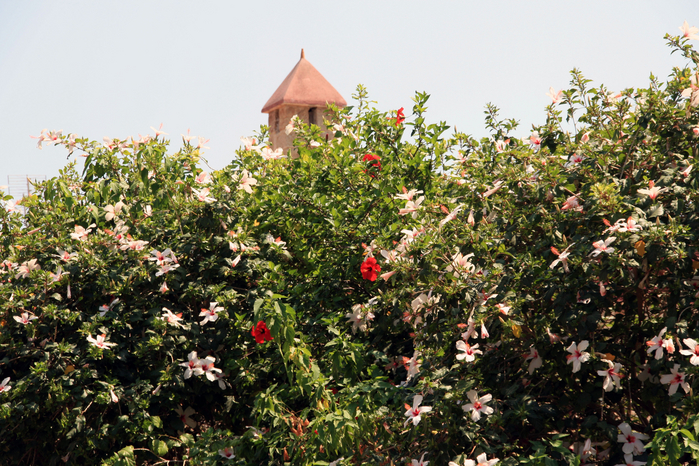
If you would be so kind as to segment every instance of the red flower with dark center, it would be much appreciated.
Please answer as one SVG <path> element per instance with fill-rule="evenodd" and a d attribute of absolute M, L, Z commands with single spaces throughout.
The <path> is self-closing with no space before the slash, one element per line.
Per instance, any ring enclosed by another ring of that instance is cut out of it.
<path fill-rule="evenodd" d="M 254 338 L 258 344 L 262 344 L 266 341 L 270 341 L 274 339 L 273 338 L 269 330 L 266 325 L 264 321 L 259 321 L 256 326 L 253 326 L 251 333 Z"/>
<path fill-rule="evenodd" d="M 404 113 L 403 114 L 404 109 L 402 106 L 401 108 L 397 110 L 397 113 L 395 125 L 397 127 L 402 124 L 405 120 Z"/>
<path fill-rule="evenodd" d="M 361 160 L 365 162 L 370 162 L 370 167 L 372 172 L 381 170 L 380 156 L 372 154 L 365 154 Z M 372 178 L 375 177 L 375 173 L 369 173 Z M 367 170 L 364 170 L 364 173 L 367 173 Z"/>
<path fill-rule="evenodd" d="M 372 281 L 376 281 L 378 272 L 380 272 L 381 268 L 374 257 L 369 257 L 361 264 L 361 271 L 363 278 Z"/>
<path fill-rule="evenodd" d="M 374 162 L 370 164 L 372 165 L 370 166 L 375 167 L 379 169 L 381 168 L 380 157 L 380 156 L 372 154 L 365 154 L 362 160 L 366 162 Z"/>

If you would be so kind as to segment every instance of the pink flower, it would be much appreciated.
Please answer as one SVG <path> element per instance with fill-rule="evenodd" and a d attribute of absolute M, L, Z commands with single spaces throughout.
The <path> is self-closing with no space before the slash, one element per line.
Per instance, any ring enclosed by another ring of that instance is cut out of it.
<path fill-rule="evenodd" d="M 566 200 L 561 208 L 561 210 L 571 210 L 582 211 L 582 206 L 580 206 L 577 195 L 575 195 L 570 197 Z"/>
<path fill-rule="evenodd" d="M 642 454 L 646 447 L 642 442 L 642 440 L 648 440 L 648 436 L 632 430 L 628 423 L 624 422 L 618 426 L 622 434 L 618 434 L 618 442 L 624 443 L 622 449 L 625 454 L 633 454 L 638 455 Z"/>
<path fill-rule="evenodd" d="M 162 135 L 167 135 L 169 134 L 162 131 L 163 123 L 161 123 L 158 129 L 153 128 L 155 127 L 151 127 L 155 132 L 156 136 L 155 137 L 157 138 Z"/>
<path fill-rule="evenodd" d="M 551 263 L 549 268 L 554 269 L 558 263 L 562 263 L 564 270 L 566 273 L 570 272 L 568 265 L 569 249 L 576 243 L 571 243 L 563 252 L 559 252 L 555 247 L 551 247 L 552 253 L 559 257 Z"/>
<path fill-rule="evenodd" d="M 486 198 L 493 194 L 503 187 L 505 183 L 501 180 L 496 180 L 493 185 L 493 187 L 483 193 L 482 194 L 482 198 Z"/>
<path fill-rule="evenodd" d="M 410 200 L 407 201 L 405 207 L 399 210 L 399 215 L 405 215 L 410 214 L 414 219 L 417 218 L 417 212 L 420 208 L 422 202 L 423 202 L 426 197 L 422 196 L 415 200 L 416 201 Z"/>
<path fill-rule="evenodd" d="M 403 363 L 405 368 L 407 372 L 407 380 L 410 380 L 419 373 L 421 363 L 418 359 L 419 354 L 416 350 L 411 358 L 409 360 L 407 357 L 403 357 Z"/>
<path fill-rule="evenodd" d="M 158 318 L 165 321 L 169 324 L 173 325 L 177 327 L 182 327 L 182 324 L 178 323 L 182 320 L 182 313 L 174 314 L 172 311 L 165 307 L 162 308 L 163 314 Z"/>
<path fill-rule="evenodd" d="M 412 408 L 406 403 L 405 405 L 406 411 L 404 414 L 407 418 L 403 425 L 406 425 L 412 421 L 414 426 L 417 426 L 421 419 L 421 413 L 431 412 L 432 408 L 428 406 L 420 406 L 423 400 L 423 395 L 415 395 L 413 400 L 413 404 Z"/>
<path fill-rule="evenodd" d="M 424 461 L 424 457 L 426 453 L 427 452 L 423 453 L 419 461 L 414 459 L 411 459 L 411 466 L 428 466 L 429 462 L 430 461 Z"/>
<path fill-rule="evenodd" d="M 218 451 L 219 455 L 229 460 L 234 459 L 235 457 L 234 450 L 230 447 L 226 447 L 223 449 Z"/>
<path fill-rule="evenodd" d="M 117 403 L 119 400 L 119 399 L 114 392 L 113 389 L 110 388 L 110 396 L 111 400 L 113 403 Z"/>
<path fill-rule="evenodd" d="M 90 224 L 87 229 L 79 225 L 75 225 L 74 229 L 74 233 L 70 233 L 71 238 L 75 240 L 83 241 L 87 239 L 88 235 L 92 230 L 93 227 L 95 227 L 95 224 Z"/>
<path fill-rule="evenodd" d="M 690 86 L 682 91 L 681 96 L 690 99 L 690 106 L 699 106 L 699 73 L 698 73 L 691 76 L 690 81 Z"/>
<path fill-rule="evenodd" d="M 279 148 L 274 151 L 273 151 L 268 147 L 264 147 L 261 152 L 261 156 L 266 160 L 276 160 L 286 157 L 282 155 L 283 153 L 283 149 Z"/>
<path fill-rule="evenodd" d="M 538 131 L 533 131 L 528 139 L 528 141 L 535 149 L 539 149 L 542 142 L 542 138 L 539 135 Z M 526 138 L 525 140 L 524 139 L 525 143 L 527 142 Z"/>
<path fill-rule="evenodd" d="M 655 200 L 659 194 L 669 190 L 667 187 L 663 188 L 659 188 L 655 187 L 654 181 L 650 179 L 649 184 L 649 189 L 638 189 L 636 193 L 648 195 L 652 200 Z"/>
<path fill-rule="evenodd" d="M 645 466 L 647 463 L 643 461 L 634 461 L 633 459 L 633 455 L 631 454 L 625 454 L 624 457 L 624 463 L 618 464 L 613 466 Z"/>
<path fill-rule="evenodd" d="M 605 241 L 600 240 L 592 243 L 595 250 L 588 255 L 591 257 L 596 257 L 603 252 L 608 254 L 614 251 L 614 248 L 608 247 L 617 237 L 608 237 Z"/>
<path fill-rule="evenodd" d="M 111 343 L 106 341 L 105 339 L 106 335 L 105 334 L 101 334 L 94 338 L 90 335 L 87 338 L 88 342 L 97 347 L 103 349 L 109 349 L 109 347 L 116 345 L 115 343 Z"/>
<path fill-rule="evenodd" d="M 396 199 L 406 200 L 407 201 L 412 200 L 415 195 L 423 193 L 423 191 L 421 190 L 414 190 L 416 189 L 407 190 L 404 186 L 402 189 L 403 192 L 396 195 L 393 197 Z"/>
<path fill-rule="evenodd" d="M 650 340 L 646 342 L 647 347 L 647 353 L 649 354 L 655 350 L 655 360 L 663 358 L 663 350 L 666 349 L 670 354 L 674 352 L 674 344 L 671 339 L 664 339 L 663 336 L 667 330 L 666 326 L 660 331 L 658 335 L 654 337 Z"/>
<path fill-rule="evenodd" d="M 217 380 L 217 376 L 216 373 L 222 373 L 221 369 L 214 368 L 215 358 L 211 356 L 208 356 L 199 360 L 199 366 L 203 374 L 205 374 L 208 380 L 212 382 Z"/>
<path fill-rule="evenodd" d="M 542 366 L 543 361 L 538 352 L 534 347 L 530 347 L 530 353 L 525 357 L 525 361 L 531 359 L 528 368 L 529 375 L 532 375 L 534 371 L 538 368 Z"/>
<path fill-rule="evenodd" d="M 12 388 L 8 383 L 10 381 L 10 377 L 6 377 L 0 384 L 0 393 L 2 393 L 8 391 Z"/>
<path fill-rule="evenodd" d="M 463 205 L 459 205 L 450 213 L 443 219 L 440 222 L 440 227 L 444 226 L 447 223 L 452 220 L 456 218 L 456 216 L 461 209 L 462 209 Z"/>
<path fill-rule="evenodd" d="M 562 96 L 562 90 L 556 91 L 553 87 L 549 87 L 549 91 L 546 95 L 550 97 L 551 97 L 553 105 L 557 103 L 561 100 Z"/>
<path fill-rule="evenodd" d="M 605 377 L 603 384 L 603 388 L 605 391 L 609 391 L 613 390 L 615 385 L 619 389 L 621 389 L 621 383 L 620 379 L 624 376 L 620 373 L 622 365 L 618 363 L 615 364 L 610 361 L 604 360 L 609 364 L 609 368 L 605 370 L 601 370 L 597 371 L 598 375 Z"/>
<path fill-rule="evenodd" d="M 489 415 L 493 413 L 494 409 L 485 405 L 493 399 L 491 393 L 479 398 L 477 393 L 474 389 L 467 392 L 468 399 L 472 402 L 461 407 L 467 413 L 472 410 L 471 417 L 473 421 L 479 421 L 481 417 L 481 413 L 485 415 Z"/>
<path fill-rule="evenodd" d="M 681 385 L 685 393 L 689 393 L 690 389 L 689 384 L 685 380 L 685 372 L 679 372 L 678 370 L 680 366 L 679 364 L 675 364 L 670 374 L 662 374 L 659 381 L 663 384 L 670 384 L 669 391 L 668 390 L 669 395 L 673 395 L 677 390 Z"/>
<path fill-rule="evenodd" d="M 197 149 L 210 149 L 210 147 L 203 145 L 211 141 L 208 139 L 203 138 L 205 137 L 199 136 L 197 138 L 198 142 L 197 145 Z"/>
<path fill-rule="evenodd" d="M 259 146 L 255 145 L 258 143 L 257 142 L 254 138 L 250 138 L 242 137 L 240 138 L 245 148 L 245 150 L 251 151 L 255 151 L 259 152 L 260 151 Z"/>
<path fill-rule="evenodd" d="M 463 353 L 456 354 L 457 360 L 464 360 L 467 362 L 471 362 L 475 360 L 477 354 L 482 354 L 482 351 L 478 350 L 479 345 L 477 344 L 472 346 L 462 340 L 456 341 L 456 348 Z"/>
<path fill-rule="evenodd" d="M 237 189 L 243 189 L 250 194 L 252 194 L 252 186 L 257 185 L 257 180 L 251 176 L 247 170 L 243 170 L 240 177 L 239 182 Z"/>
<path fill-rule="evenodd" d="M 208 322 L 215 322 L 218 318 L 217 313 L 224 310 L 224 307 L 217 306 L 217 302 L 210 302 L 210 309 L 201 309 L 199 316 L 204 316 L 204 319 L 200 323 L 200 325 L 204 325 Z"/>
<path fill-rule="evenodd" d="M 453 272 L 454 278 L 458 278 L 461 276 L 466 276 L 475 272 L 475 266 L 468 260 L 475 255 L 472 252 L 464 256 L 458 251 L 452 258 L 452 262 L 446 269 L 447 272 Z"/>
<path fill-rule="evenodd" d="M 478 455 L 476 460 L 465 459 L 464 466 L 492 466 L 499 462 L 499 459 L 495 458 L 490 460 L 487 459 L 486 453 L 481 453 L 483 454 Z M 447 466 L 459 466 L 458 464 L 453 462 L 449 462 Z"/>
<path fill-rule="evenodd" d="M 501 313 L 505 315 L 509 315 L 510 309 L 511 311 L 511 306 L 508 306 L 504 303 L 499 303 L 495 305 Z"/>
<path fill-rule="evenodd" d="M 618 231 L 623 232 L 635 232 L 644 229 L 639 225 L 636 222 L 631 216 L 625 222 L 622 218 L 615 223 L 619 225 Z"/>
<path fill-rule="evenodd" d="M 679 28 L 682 33 L 682 37 L 692 40 L 699 40 L 699 28 L 692 26 L 691 28 L 686 20 L 685 20 Z"/>
<path fill-rule="evenodd" d="M 212 197 L 209 197 L 210 192 L 209 188 L 204 188 L 200 190 L 198 190 L 194 188 L 192 188 L 192 190 L 195 195 L 200 202 L 211 203 L 216 201 L 216 199 Z"/>
<path fill-rule="evenodd" d="M 184 410 L 180 407 L 174 410 L 179 416 L 180 420 L 186 425 L 194 429 L 198 423 L 189 417 L 197 412 L 191 407 L 189 407 Z"/>
<path fill-rule="evenodd" d="M 196 184 L 209 184 L 212 182 L 211 177 L 206 171 L 202 171 L 195 179 Z"/>
<path fill-rule="evenodd" d="M 566 356 L 568 364 L 573 363 L 573 373 L 578 372 L 581 368 L 581 363 L 587 362 L 590 357 L 590 353 L 583 351 L 588 348 L 589 342 L 586 340 L 582 340 L 579 344 L 573 343 L 567 348 L 567 351 L 572 354 Z"/>
<path fill-rule="evenodd" d="M 180 363 L 179 365 L 185 368 L 184 378 L 187 379 L 194 375 L 200 376 L 203 373 L 199 359 L 196 351 L 193 351 L 188 354 L 188 361 L 184 363 Z"/>
<path fill-rule="evenodd" d="M 688 356 L 691 356 L 690 361 L 691 365 L 699 365 L 699 346 L 696 340 L 689 338 L 683 340 L 684 344 L 691 348 L 688 350 L 680 350 L 680 354 Z"/>
<path fill-rule="evenodd" d="M 38 319 L 38 317 L 31 315 L 27 312 L 23 312 L 20 316 L 13 316 L 14 320 L 15 320 L 19 323 L 26 325 L 32 321 Z"/>

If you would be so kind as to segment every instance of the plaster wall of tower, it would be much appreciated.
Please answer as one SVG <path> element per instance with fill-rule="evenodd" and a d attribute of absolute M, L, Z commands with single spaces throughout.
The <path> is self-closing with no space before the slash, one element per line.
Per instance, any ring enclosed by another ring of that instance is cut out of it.
<path fill-rule="evenodd" d="M 328 131 L 323 119 L 329 119 L 330 116 L 325 107 L 315 107 L 286 104 L 281 106 L 269 113 L 268 121 L 268 125 L 270 129 L 270 141 L 273 149 L 282 148 L 286 152 L 293 144 L 295 133 L 293 132 L 287 135 L 285 130 L 294 115 L 296 115 L 307 124 L 314 124 L 319 127 L 324 134 L 332 137 L 333 133 Z M 310 121 L 309 109 L 314 108 L 314 121 Z"/>

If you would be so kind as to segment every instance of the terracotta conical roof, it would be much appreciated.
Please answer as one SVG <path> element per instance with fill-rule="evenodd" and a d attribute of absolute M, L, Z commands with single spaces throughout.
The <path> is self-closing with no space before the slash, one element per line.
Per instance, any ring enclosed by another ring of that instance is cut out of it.
<path fill-rule="evenodd" d="M 261 113 L 269 113 L 283 104 L 291 104 L 315 107 L 323 107 L 328 103 L 333 103 L 339 107 L 343 107 L 348 104 L 339 93 L 317 70 L 305 57 L 305 53 L 302 48 L 300 60 L 263 107 Z"/>

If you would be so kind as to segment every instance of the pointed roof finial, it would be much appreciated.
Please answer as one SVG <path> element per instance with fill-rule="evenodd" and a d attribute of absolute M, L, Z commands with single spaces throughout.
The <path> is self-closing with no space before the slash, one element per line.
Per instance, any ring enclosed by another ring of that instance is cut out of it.
<path fill-rule="evenodd" d="M 325 107 L 329 101 L 340 107 L 345 107 L 347 104 L 343 97 L 336 90 L 315 68 L 305 57 L 305 52 L 302 48 L 300 60 L 270 98 L 262 109 L 262 113 L 269 113 L 278 108 L 283 104 L 313 107 Z"/>

